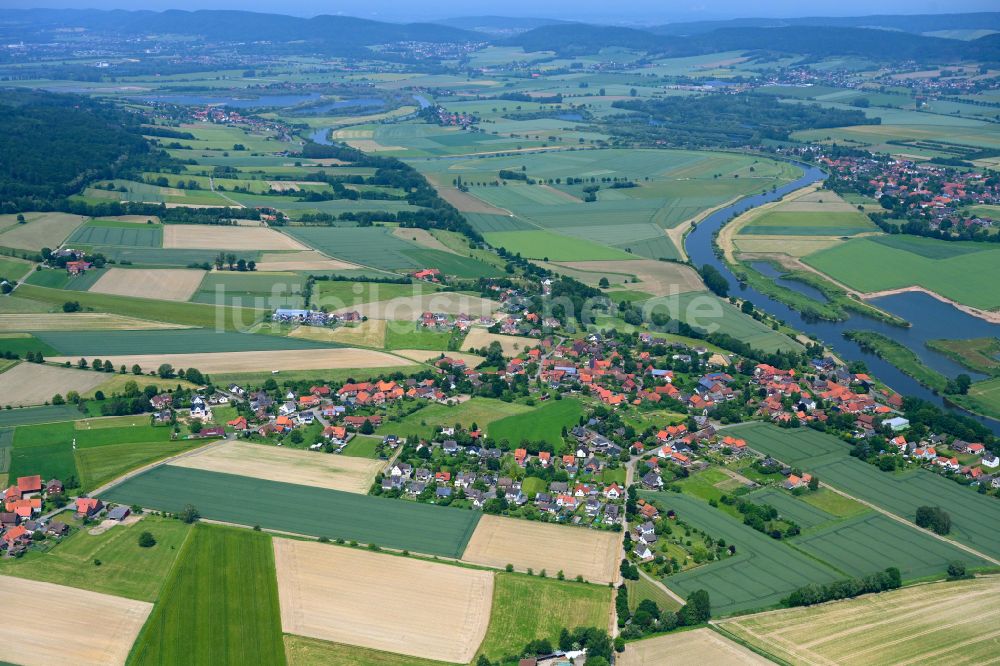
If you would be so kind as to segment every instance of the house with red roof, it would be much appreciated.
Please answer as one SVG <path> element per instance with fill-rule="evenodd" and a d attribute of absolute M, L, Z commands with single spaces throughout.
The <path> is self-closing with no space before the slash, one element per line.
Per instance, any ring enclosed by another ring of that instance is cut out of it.
<path fill-rule="evenodd" d="M 98 498 L 89 498 L 81 497 L 76 500 L 75 504 L 78 517 L 85 518 L 91 517 L 99 513 L 104 507 L 103 503 Z"/>

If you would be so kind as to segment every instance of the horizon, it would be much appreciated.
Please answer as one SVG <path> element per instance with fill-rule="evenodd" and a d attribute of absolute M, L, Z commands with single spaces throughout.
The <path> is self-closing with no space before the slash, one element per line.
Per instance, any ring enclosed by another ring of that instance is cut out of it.
<path fill-rule="evenodd" d="M 372 9 L 365 12 L 345 1 L 293 0 L 278 7 L 267 1 L 238 2 L 234 0 L 216 0 L 207 4 L 188 0 L 153 0 L 140 9 L 121 1 L 95 2 L 91 0 L 65 1 L 56 6 L 51 3 L 16 0 L 8 5 L 7 10 L 29 10 L 170 11 L 226 10 L 276 14 L 306 18 L 324 15 L 345 16 L 390 22 L 437 22 L 458 19 L 485 17 L 546 19 L 635 26 L 702 21 L 719 21 L 739 19 L 782 19 L 859 17 L 885 15 L 968 14 L 997 11 L 996 4 L 988 0 L 965 0 L 945 6 L 936 0 L 909 2 L 898 0 L 881 3 L 880 11 L 872 11 L 870 3 L 853 0 L 812 4 L 808 12 L 797 11 L 802 5 L 786 0 L 772 2 L 747 13 L 741 3 L 732 2 L 712 3 L 711 8 L 705 5 L 675 6 L 667 10 L 653 0 L 641 0 L 629 4 L 627 10 L 608 14 L 604 3 L 557 0 L 546 4 L 544 9 L 526 0 L 512 0 L 496 11 L 478 13 L 463 11 L 464 5 L 454 0 L 440 0 L 430 3 L 420 3 L 422 11 L 415 11 L 411 4 L 402 9 L 389 0 L 372 0 L 365 4 Z"/>

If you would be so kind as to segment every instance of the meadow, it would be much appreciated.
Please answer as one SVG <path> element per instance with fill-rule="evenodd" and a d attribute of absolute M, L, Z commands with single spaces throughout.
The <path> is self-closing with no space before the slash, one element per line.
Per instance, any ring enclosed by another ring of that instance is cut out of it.
<path fill-rule="evenodd" d="M 487 427 L 488 435 L 496 441 L 508 440 L 513 446 L 526 440 L 532 442 L 543 442 L 557 451 L 561 449 L 563 441 L 562 430 L 574 428 L 583 412 L 582 405 L 577 399 L 568 399 L 550 401 L 526 414 L 511 416 L 494 422 Z"/>
<path fill-rule="evenodd" d="M 663 578 L 664 584 L 685 598 L 695 590 L 704 589 L 709 592 L 714 615 L 725 615 L 773 606 L 797 587 L 810 583 L 826 583 L 844 577 L 839 572 L 822 562 L 807 556 L 745 525 L 739 520 L 701 500 L 677 493 L 640 493 L 644 497 L 660 500 L 666 508 L 676 511 L 679 519 L 706 532 L 714 539 L 722 538 L 729 544 L 736 545 L 736 554 L 721 561 L 712 562 Z"/>
<path fill-rule="evenodd" d="M 178 560 L 164 583 L 163 592 L 133 648 L 130 664 L 199 663 L 210 664 L 285 663 L 273 550 L 270 535 L 243 529 L 197 525 L 179 554 Z"/>
<path fill-rule="evenodd" d="M 973 580 L 923 585 L 831 603 L 733 619 L 720 624 L 724 631 L 788 663 L 835 663 L 849 666 L 882 663 L 953 664 L 960 663 L 982 663 L 995 658 L 996 631 L 987 629 L 982 619 L 997 612 L 998 577 L 986 577 Z"/>
<path fill-rule="evenodd" d="M 289 308 L 301 308 L 304 304 L 302 293 L 306 284 L 306 278 L 296 273 L 289 272 L 267 273 L 210 272 L 205 275 L 198 288 L 190 300 L 194 302 L 210 304 L 220 304 L 238 307 L 245 306 L 264 309 Z"/>
<path fill-rule="evenodd" d="M 530 259 L 539 259 L 547 261 L 588 261 L 626 259 L 632 258 L 628 253 L 587 240 L 541 230 L 511 231 L 493 232 L 485 234 L 486 242 L 495 247 L 505 249 L 509 252 Z"/>
<path fill-rule="evenodd" d="M 1000 307 L 1000 292 L 991 287 L 1000 279 L 1000 249 L 988 244 L 968 242 L 951 242 L 919 237 L 893 235 L 855 239 L 805 257 L 802 261 L 848 286 L 865 293 L 917 285 L 960 303 L 987 310 Z"/>
<path fill-rule="evenodd" d="M 45 479 L 57 478 L 65 483 L 71 478 L 79 479 L 72 446 L 72 440 L 63 436 L 67 429 L 73 427 L 68 423 L 53 423 L 41 425 L 22 426 L 15 429 L 9 473 L 10 478 L 39 474 Z"/>
<path fill-rule="evenodd" d="M 127 526 L 119 525 L 98 535 L 91 535 L 74 520 L 68 522 L 77 529 L 48 552 L 33 551 L 18 560 L 6 559 L 0 562 L 0 575 L 13 576 L 63 585 L 150 602 L 155 601 L 159 595 L 161 588 L 191 530 L 190 526 L 179 521 L 146 515 L 136 524 Z M 142 548 L 137 545 L 138 535 L 143 531 L 152 532 L 158 544 L 151 548 Z M 63 515 L 56 518 L 65 521 L 67 516 Z M 102 562 L 98 567 L 95 560 Z"/>
<path fill-rule="evenodd" d="M 878 228 L 861 212 L 799 212 L 775 210 L 755 218 L 752 222 L 741 228 L 740 234 L 749 235 L 809 236 L 813 235 L 824 236 L 848 236 L 863 232 L 877 232 Z"/>
<path fill-rule="evenodd" d="M 287 634 L 284 637 L 286 655 L 290 666 L 455 666 L 446 662 L 427 659 L 356 646 Z"/>
<path fill-rule="evenodd" d="M 525 645 L 532 640 L 549 639 L 556 646 L 561 628 L 591 627 L 606 628 L 609 621 L 611 592 L 608 587 L 527 576 L 520 574 L 496 573 L 494 585 L 494 595 L 489 627 L 479 652 L 491 659 L 520 654 Z"/>
<path fill-rule="evenodd" d="M 309 535 L 352 540 L 447 557 L 458 557 L 464 549 L 480 517 L 479 513 L 298 485 L 170 466 L 162 466 L 128 480 L 104 493 L 106 499 L 126 504 L 136 504 L 178 513 L 186 504 L 194 504 L 206 518 L 245 525 L 259 525 L 265 528 Z M 285 508 L 291 505 L 301 507 L 293 513 Z M 177 493 L 178 486 L 186 489 L 184 493 Z"/>
<path fill-rule="evenodd" d="M 82 490 L 91 491 L 129 472 L 159 460 L 179 454 L 203 444 L 200 440 L 179 440 L 159 442 L 131 442 L 101 445 L 93 448 L 79 448 L 75 453 L 76 466 L 79 472 Z"/>

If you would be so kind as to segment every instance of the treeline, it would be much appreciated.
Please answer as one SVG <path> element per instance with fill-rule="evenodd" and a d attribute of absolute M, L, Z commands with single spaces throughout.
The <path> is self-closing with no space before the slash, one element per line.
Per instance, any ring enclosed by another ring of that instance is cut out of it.
<path fill-rule="evenodd" d="M 323 145 L 308 141 L 300 154 L 305 158 L 334 158 L 350 162 L 358 166 L 373 167 L 377 170 L 369 182 L 374 185 L 399 189 L 407 193 L 406 200 L 409 204 L 425 209 L 421 211 L 401 211 L 394 216 L 396 221 L 403 225 L 428 229 L 435 228 L 459 232 L 477 242 L 484 242 L 481 234 L 472 227 L 461 213 L 438 195 L 436 191 L 417 170 L 398 159 L 371 155 L 342 144 Z"/>
<path fill-rule="evenodd" d="M 836 581 L 825 585 L 815 584 L 809 584 L 795 590 L 787 597 L 782 600 L 782 604 L 788 606 L 807 606 L 834 600 L 852 598 L 863 594 L 880 592 L 899 588 L 902 584 L 900 570 L 895 567 L 890 567 L 881 572 L 875 573 L 860 577 Z"/>
<path fill-rule="evenodd" d="M 718 93 L 708 95 L 615 101 L 612 106 L 632 114 L 612 117 L 606 126 L 614 136 L 631 141 L 648 142 L 654 141 L 684 147 L 719 146 L 734 147 L 759 144 L 762 140 L 788 140 L 791 133 L 800 130 L 838 127 L 861 124 L 880 124 L 880 118 L 868 119 L 862 111 L 826 108 L 816 105 L 779 102 L 778 98 L 765 95 L 735 95 Z"/>
<path fill-rule="evenodd" d="M 155 149 L 143 138 L 140 117 L 82 96 L 20 91 L 4 91 L 0 96 L 0 212 L 12 213 L 30 210 L 65 210 L 67 197 L 78 192 L 87 182 L 97 179 L 110 179 L 144 171 L 155 171 L 172 160 L 166 153 Z"/>
<path fill-rule="evenodd" d="M 650 634 L 668 632 L 681 627 L 699 625 L 708 622 L 711 616 L 711 605 L 708 592 L 702 589 L 692 592 L 688 597 L 685 604 L 676 612 L 661 609 L 652 599 L 644 599 L 638 604 L 634 613 L 629 610 L 628 587 L 623 583 L 617 590 L 615 601 L 618 627 L 622 629 L 621 635 L 622 639 L 638 639 Z"/>

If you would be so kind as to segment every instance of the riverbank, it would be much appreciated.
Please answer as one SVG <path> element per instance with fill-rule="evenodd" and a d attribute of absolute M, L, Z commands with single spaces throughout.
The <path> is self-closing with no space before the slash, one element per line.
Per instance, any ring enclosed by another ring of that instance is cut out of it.
<path fill-rule="evenodd" d="M 987 337 L 962 340 L 943 339 L 927 341 L 927 347 L 951 359 L 972 371 L 991 376 L 1000 376 L 1000 339 Z"/>
<path fill-rule="evenodd" d="M 862 350 L 876 355 L 889 362 L 914 379 L 937 393 L 943 393 L 949 384 L 949 379 L 942 374 L 927 367 L 912 350 L 885 336 L 871 331 L 850 330 L 843 333 L 845 338 L 858 344 Z"/>

